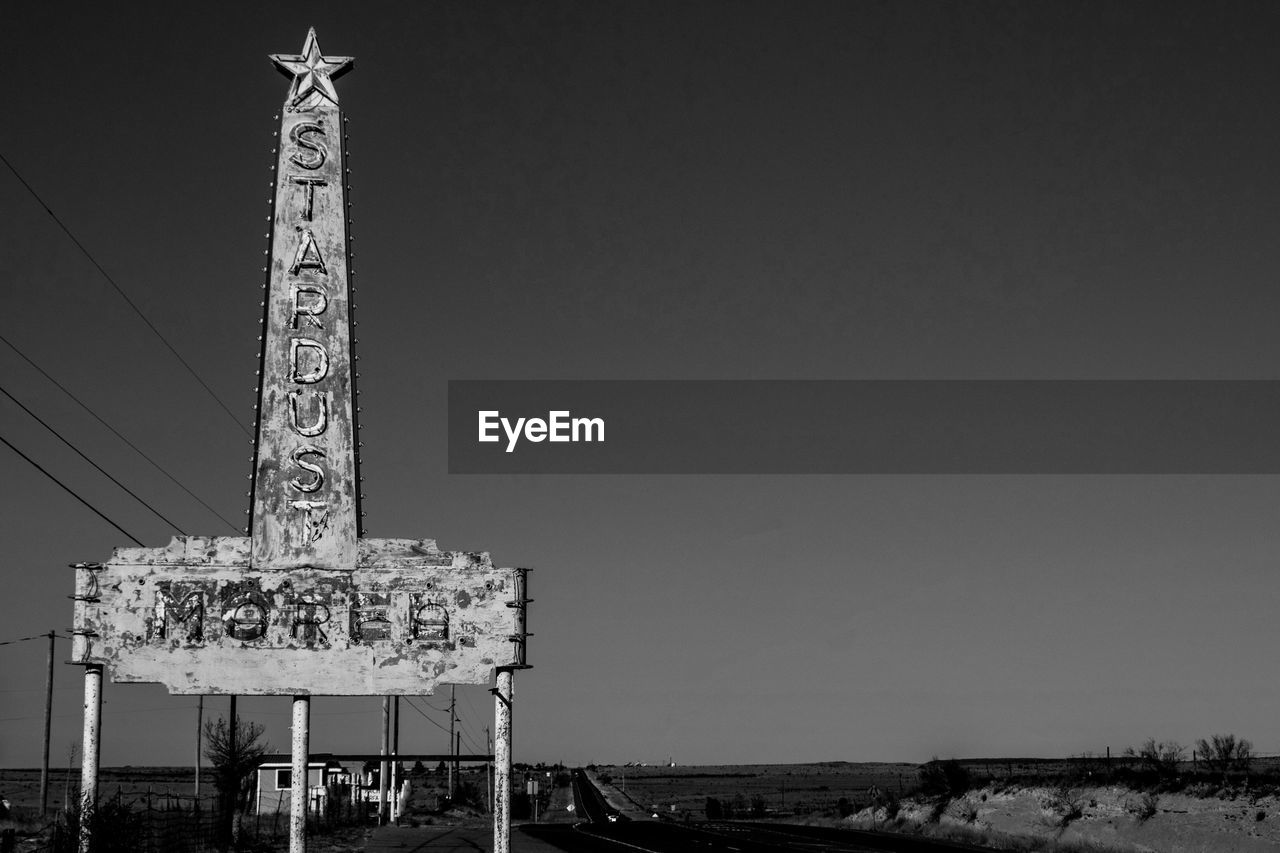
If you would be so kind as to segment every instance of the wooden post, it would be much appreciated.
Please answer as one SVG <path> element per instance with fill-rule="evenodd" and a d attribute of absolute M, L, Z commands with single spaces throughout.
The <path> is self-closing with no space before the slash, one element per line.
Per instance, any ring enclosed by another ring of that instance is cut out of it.
<path fill-rule="evenodd" d="M 55 632 L 51 630 L 48 635 L 49 643 L 47 662 L 46 695 L 44 723 L 44 733 L 40 785 L 40 813 L 42 817 L 46 815 L 47 809 L 49 778 L 49 765 L 51 730 L 51 715 L 53 692 L 55 641 Z"/>
<path fill-rule="evenodd" d="M 495 771 L 494 792 L 494 832 L 493 853 L 510 853 L 510 820 L 512 753 L 512 719 L 513 671 L 509 669 L 499 669 L 497 675 L 497 686 L 495 690 L 495 731 L 494 754 Z"/>
<path fill-rule="evenodd" d="M 309 734 L 309 696 L 294 696 L 292 711 L 292 755 L 289 853 L 306 853 L 306 826 L 308 806 Z"/>
<path fill-rule="evenodd" d="M 97 663 L 85 663 L 85 673 L 80 810 L 78 853 L 89 853 L 92 840 L 92 816 L 96 806 L 100 749 L 103 666 Z"/>

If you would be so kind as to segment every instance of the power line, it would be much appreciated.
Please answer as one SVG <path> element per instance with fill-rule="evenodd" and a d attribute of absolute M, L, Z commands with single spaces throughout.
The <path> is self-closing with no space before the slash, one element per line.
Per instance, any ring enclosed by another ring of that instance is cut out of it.
<path fill-rule="evenodd" d="M 482 753 L 486 751 L 479 746 L 477 742 L 464 727 L 461 731 L 463 739 L 478 753 Z"/>
<path fill-rule="evenodd" d="M 0 340 L 43 376 L 140 456 L 202 506 L 238 533 L 242 532 L 240 528 L 224 517 L 216 510 L 195 494 L 132 442 L 108 423 L 92 409 L 1 334 Z"/>
<path fill-rule="evenodd" d="M 462 719 L 458 718 L 461 724 L 465 735 L 472 745 L 478 752 L 481 751 L 478 745 L 477 738 Z M 470 699 L 468 694 L 464 691 L 463 696 L 465 701 L 475 717 L 479 718 L 481 716 Z"/>
<path fill-rule="evenodd" d="M 43 474 L 54 482 L 85 506 L 138 546 L 145 547 L 142 542 L 130 534 L 69 487 L 64 484 L 53 475 L 33 460 L 2 436 L 0 436 L 0 442 L 2 442 Z"/>
<path fill-rule="evenodd" d="M 18 400 L 4 387 L 0 385 L 0 393 L 2 393 L 73 451 L 155 515 L 181 535 L 186 535 L 182 529 L 114 477 L 86 455 L 55 429 Z"/>
<path fill-rule="evenodd" d="M 44 634 L 4 641 L 0 641 L 0 645 L 6 645 L 40 639 L 49 639 L 49 633 L 44 633 Z M 69 637 L 55 634 L 55 636 L 64 639 L 72 639 Z M 0 437 L 0 441 L 2 441 L 3 437 Z M 6 691 L 0 691 L 1 692 L 8 692 Z"/>
<path fill-rule="evenodd" d="M 429 702 L 424 699 L 419 698 L 419 702 L 420 701 L 429 708 L 443 714 L 449 714 L 449 708 L 440 708 L 433 705 Z"/>
<path fill-rule="evenodd" d="M 198 383 L 247 436 L 253 437 L 247 427 L 238 419 L 144 314 L 70 230 L 7 159 L 0 152 L 0 159 L 27 190 L 46 211 L 72 242 L 100 273 L 144 323 L 193 377 Z"/>
<path fill-rule="evenodd" d="M 448 729 L 432 719 L 414 703 L 411 697 L 404 696 L 405 701 L 425 719 L 433 725 L 445 732 L 448 733 Z"/>
<path fill-rule="evenodd" d="M 462 718 L 458 718 L 459 728 L 464 739 L 468 741 L 472 747 L 476 749 L 477 752 L 484 751 L 479 748 L 477 740 Z"/>

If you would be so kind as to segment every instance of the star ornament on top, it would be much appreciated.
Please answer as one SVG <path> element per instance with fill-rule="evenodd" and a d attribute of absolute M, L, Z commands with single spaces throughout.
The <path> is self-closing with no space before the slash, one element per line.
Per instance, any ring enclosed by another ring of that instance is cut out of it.
<path fill-rule="evenodd" d="M 333 79 L 350 70 L 353 65 L 353 58 L 348 56 L 324 57 L 320 50 L 314 28 L 310 28 L 301 55 L 274 54 L 270 57 L 282 73 L 292 77 L 293 83 L 289 93 L 288 104 L 291 110 L 308 109 L 317 105 L 322 97 L 334 104 L 338 104 L 338 97 L 332 83 Z"/>

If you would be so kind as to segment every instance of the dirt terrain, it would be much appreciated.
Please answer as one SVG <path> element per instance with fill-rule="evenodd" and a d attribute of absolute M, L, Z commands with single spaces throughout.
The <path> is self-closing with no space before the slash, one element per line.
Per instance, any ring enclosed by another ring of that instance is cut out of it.
<path fill-rule="evenodd" d="M 590 774 L 613 804 L 633 818 L 647 818 L 656 813 L 668 819 L 698 821 L 707 818 L 708 800 L 716 800 L 724 818 L 778 820 L 934 835 L 1007 849 L 1083 849 L 1121 853 L 1259 853 L 1280 850 L 1280 797 L 1268 790 L 1224 789 L 1203 797 L 1184 793 L 1148 794 L 1113 785 L 1070 785 L 1054 781 L 1055 771 L 1071 769 L 1070 761 L 1002 760 L 965 762 L 976 776 L 984 772 L 995 779 L 950 801 L 912 797 L 919 767 L 915 764 L 830 762 L 788 765 L 654 766 L 597 766 Z M 194 788 L 191 768 L 103 768 L 102 793 L 144 805 L 149 797 L 157 809 L 169 798 L 190 804 Z M 416 778 L 404 822 L 431 825 L 488 821 L 482 809 L 461 808 L 439 813 L 442 781 L 431 775 Z M 16 817 L 34 824 L 38 806 L 38 770 L 0 770 L 0 792 L 14 804 Z M 569 788 L 543 783 L 539 822 L 570 822 L 576 820 Z M 315 839 L 318 853 L 353 853 L 361 848 L 368 829 L 353 828 Z M 65 795 L 74 800 L 79 774 L 62 769 L 50 773 L 50 808 L 61 809 Z M 485 785 L 482 770 L 464 773 L 462 780 L 480 791 Z M 202 800 L 212 805 L 213 782 L 207 774 L 201 785 Z M 1019 784 L 1008 775 L 1046 777 L 1042 784 Z"/>
<path fill-rule="evenodd" d="M 918 765 L 836 763 L 699 767 L 597 767 L 592 774 L 611 803 L 633 817 L 647 817 L 655 812 L 678 820 L 704 818 L 709 796 L 736 810 L 734 817 L 779 820 L 918 833 L 1007 849 L 1054 849 L 1128 853 L 1257 853 L 1280 850 L 1280 797 L 1273 793 L 1226 788 L 1203 797 L 1184 793 L 1146 794 L 1121 786 L 1070 786 L 1054 778 L 1079 772 L 1078 762 L 1068 760 L 1004 759 L 964 762 L 975 775 L 1042 777 L 1050 781 L 1036 785 L 996 780 L 951 801 L 909 796 L 917 778 Z M 881 804 L 870 805 L 873 785 Z"/>
<path fill-rule="evenodd" d="M 177 767 L 107 767 L 101 769 L 99 779 L 100 793 L 106 797 L 121 796 L 123 800 L 145 803 L 149 795 L 157 808 L 167 800 L 179 800 L 189 809 L 194 799 L 194 769 Z M 39 813 L 39 769 L 0 769 L 0 793 L 12 803 L 19 817 L 27 817 Z M 75 802 L 78 796 L 80 781 L 79 766 L 71 770 L 55 767 L 50 769 L 48 805 L 52 812 Z M 205 767 L 201 780 L 201 802 L 206 806 L 214 803 L 214 791 L 211 771 Z"/>
<path fill-rule="evenodd" d="M 706 817 L 708 798 L 718 801 L 724 817 L 840 816 L 843 798 L 845 813 L 869 803 L 868 791 L 873 787 L 905 793 L 916 784 L 917 764 L 826 762 L 788 765 L 654 766 L 597 766 L 593 778 L 635 808 L 647 813 L 657 812 L 669 817 L 698 820 Z"/>
<path fill-rule="evenodd" d="M 1055 841 L 1069 849 L 1174 853 L 1257 853 L 1280 850 L 1280 802 L 1274 794 L 1259 797 L 1246 794 L 1200 797 L 1182 793 L 1146 794 L 1115 786 L 1070 788 L 1036 786 L 1008 788 L 998 785 L 978 789 L 949 802 L 940 810 L 937 801 L 904 800 L 892 816 L 885 806 L 863 809 L 844 821 L 851 827 L 863 829 L 894 829 L 1019 849 L 1045 849 L 1024 841 Z"/>

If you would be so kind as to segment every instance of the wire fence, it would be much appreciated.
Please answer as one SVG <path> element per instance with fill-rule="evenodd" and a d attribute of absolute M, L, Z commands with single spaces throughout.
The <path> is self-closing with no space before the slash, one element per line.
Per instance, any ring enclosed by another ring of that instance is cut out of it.
<path fill-rule="evenodd" d="M 35 846 L 24 846 L 31 853 L 76 853 L 81 819 L 89 819 L 92 832 L 91 853 L 273 853 L 286 845 L 290 819 L 288 809 L 229 814 L 189 796 L 151 792 L 127 797 L 120 790 L 86 815 L 74 810 L 62 812 L 35 834 L 40 839 Z M 347 797 L 315 796 L 308 811 L 308 836 L 317 836 L 345 827 L 364 824 L 374 817 L 370 804 L 353 801 Z"/>

